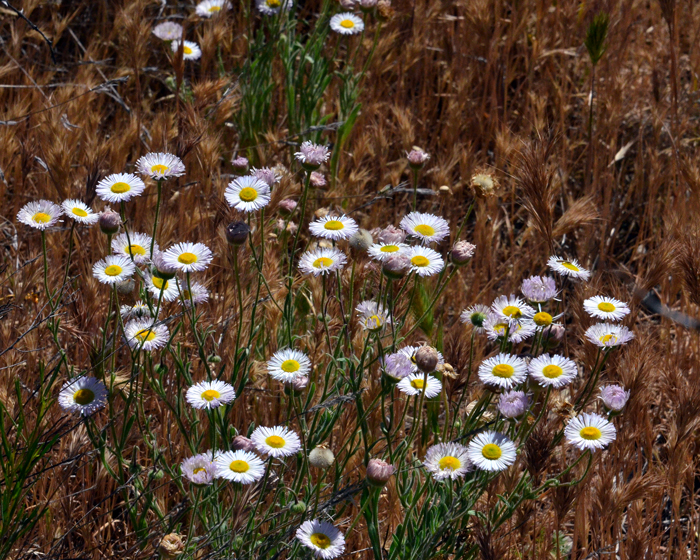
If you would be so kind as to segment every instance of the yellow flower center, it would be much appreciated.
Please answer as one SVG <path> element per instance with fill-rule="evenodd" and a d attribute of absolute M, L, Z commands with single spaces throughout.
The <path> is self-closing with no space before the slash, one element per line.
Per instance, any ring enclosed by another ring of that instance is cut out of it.
<path fill-rule="evenodd" d="M 193 474 L 198 474 L 202 472 L 204 472 L 207 470 L 203 467 L 198 467 L 193 470 Z"/>
<path fill-rule="evenodd" d="M 88 216 L 88 213 L 84 210 L 83 209 L 78 207 L 74 207 L 71 212 L 75 215 L 83 218 Z"/>
<path fill-rule="evenodd" d="M 183 49 L 183 53 L 187 55 L 188 55 L 192 54 L 192 48 L 188 46 L 184 46 Z"/>
<path fill-rule="evenodd" d="M 425 383 L 424 379 L 417 378 L 419 379 L 415 379 L 410 382 L 411 386 L 416 389 L 423 389 Z"/>
<path fill-rule="evenodd" d="M 170 169 L 165 165 L 161 164 L 157 164 L 152 166 L 151 167 L 151 173 L 154 174 L 163 174 L 167 173 Z M 186 54 L 191 54 L 191 49 L 188 48 L 190 47 L 184 47 L 183 52 Z M 187 52 L 189 49 L 189 53 Z"/>
<path fill-rule="evenodd" d="M 128 192 L 131 190 L 131 186 L 127 183 L 123 182 L 116 182 L 118 183 L 114 183 L 111 187 L 110 190 L 114 193 L 120 194 Z"/>
<path fill-rule="evenodd" d="M 186 265 L 190 265 L 198 261 L 197 255 L 193 253 L 188 252 L 184 252 L 178 256 L 178 262 L 179 262 Z"/>
<path fill-rule="evenodd" d="M 153 330 L 149 328 L 150 329 L 143 329 L 136 333 L 135 338 L 137 338 L 142 342 L 149 342 L 156 338 L 156 334 Z"/>
<path fill-rule="evenodd" d="M 381 318 L 377 315 L 373 315 L 369 317 L 366 320 L 365 324 L 367 329 L 372 330 L 380 328 L 382 326 L 382 322 Z"/>
<path fill-rule="evenodd" d="M 266 0 L 266 3 L 268 7 L 275 8 L 279 7 L 281 4 L 281 0 Z"/>
<path fill-rule="evenodd" d="M 206 401 L 210 402 L 215 399 L 219 399 L 221 396 L 220 392 L 213 389 L 208 389 L 203 392 L 201 396 Z"/>
<path fill-rule="evenodd" d="M 493 330 L 498 334 L 501 335 L 505 335 L 506 332 L 509 326 L 505 323 L 498 323 L 493 326 Z"/>
<path fill-rule="evenodd" d="M 210 13 L 217 12 L 221 11 L 221 6 L 211 6 L 209 9 L 209 11 Z"/>
<path fill-rule="evenodd" d="M 542 369 L 542 373 L 546 378 L 551 379 L 555 379 L 559 377 L 563 374 L 563 369 L 559 366 L 553 364 L 549 364 Z"/>
<path fill-rule="evenodd" d="M 349 19 L 345 19 L 340 22 L 340 24 L 342 27 L 347 29 L 351 29 L 355 27 L 355 23 L 351 20 Z"/>
<path fill-rule="evenodd" d="M 300 364 L 298 361 L 291 359 L 283 361 L 280 367 L 284 372 L 291 373 L 298 371 L 300 368 Z"/>
<path fill-rule="evenodd" d="M 310 542 L 315 546 L 322 549 L 326 549 L 330 547 L 331 542 L 328 536 L 322 533 L 313 533 L 309 538 Z"/>
<path fill-rule="evenodd" d="M 284 447 L 286 441 L 282 437 L 275 435 L 267 437 L 265 441 L 268 446 L 277 449 Z"/>
<path fill-rule="evenodd" d="M 504 307 L 502 311 L 504 315 L 518 319 L 522 316 L 522 313 L 520 309 L 516 306 L 509 305 L 509 306 Z"/>
<path fill-rule="evenodd" d="M 424 256 L 420 255 L 417 255 L 411 258 L 411 264 L 414 266 L 420 267 L 424 267 L 428 266 L 430 262 L 428 258 Z"/>
<path fill-rule="evenodd" d="M 414 231 L 419 234 L 430 237 L 434 235 L 435 231 L 433 227 L 429 225 L 425 224 L 420 224 L 416 226 L 415 225 Z"/>
<path fill-rule="evenodd" d="M 546 312 L 539 312 L 533 316 L 533 321 L 539 326 L 547 326 L 551 324 L 553 320 L 552 316 Z"/>
<path fill-rule="evenodd" d="M 186 300 L 190 300 L 191 298 L 191 292 L 188 290 L 183 290 L 182 293 L 182 299 Z"/>
<path fill-rule="evenodd" d="M 254 188 L 250 187 L 246 187 L 241 190 L 239 194 L 239 198 L 245 202 L 251 202 L 256 200 L 258 196 L 258 192 Z"/>
<path fill-rule="evenodd" d="M 52 217 L 48 214 L 43 212 L 39 212 L 35 214 L 34 214 L 32 218 L 32 220 L 36 223 L 46 223 L 50 222 L 51 218 Z"/>
<path fill-rule="evenodd" d="M 618 339 L 617 338 L 614 334 L 609 333 L 604 335 L 600 337 L 599 338 L 600 341 L 605 344 L 609 342 L 614 342 Z"/>
<path fill-rule="evenodd" d="M 152 278 L 152 282 L 155 287 L 159 289 L 167 290 L 168 288 L 168 283 L 167 281 L 157 277 L 153 276 Z"/>
<path fill-rule="evenodd" d="M 597 440 L 601 438 L 602 434 L 600 430 L 596 427 L 592 426 L 587 426 L 580 430 L 580 435 L 583 439 L 588 440 Z"/>
<path fill-rule="evenodd" d="M 562 261 L 560 264 L 566 268 L 570 270 L 578 272 L 580 269 L 570 262 L 566 261 Z"/>
<path fill-rule="evenodd" d="M 511 365 L 507 364 L 499 364 L 494 366 L 492 370 L 492 374 L 497 377 L 506 379 L 511 377 L 514 373 L 514 369 Z"/>
<path fill-rule="evenodd" d="M 496 460 L 500 458 L 502 454 L 501 448 L 498 445 L 491 443 L 485 445 L 482 449 L 482 453 L 483 457 L 489 460 Z"/>
<path fill-rule="evenodd" d="M 131 244 L 132 245 L 128 245 L 125 249 L 125 253 L 126 252 L 132 256 L 143 256 L 146 254 L 146 250 L 142 246 Z"/>
<path fill-rule="evenodd" d="M 333 260 L 327 257 L 320 257 L 314 261 L 312 265 L 314 268 L 329 267 L 333 264 Z"/>
<path fill-rule="evenodd" d="M 104 273 L 108 276 L 112 277 L 117 276 L 122 273 L 122 269 L 120 266 L 113 264 L 114 265 L 110 265 L 105 268 Z"/>
<path fill-rule="evenodd" d="M 95 395 L 93 391 L 86 388 L 77 390 L 74 394 L 73 397 L 74 402 L 80 405 L 87 405 L 94 401 Z"/>
<path fill-rule="evenodd" d="M 386 245 L 380 248 L 380 252 L 391 253 L 399 251 L 399 247 L 396 245 Z"/>
<path fill-rule="evenodd" d="M 345 227 L 342 221 L 338 220 L 330 220 L 326 222 L 325 221 L 324 227 L 325 229 L 335 231 L 341 230 Z"/>
<path fill-rule="evenodd" d="M 607 313 L 614 312 L 616 308 L 615 307 L 612 303 L 606 302 L 600 302 L 597 307 L 600 311 L 607 312 Z"/>
<path fill-rule="evenodd" d="M 230 463 L 229 468 L 234 472 L 239 473 L 243 473 L 247 472 L 250 468 L 249 464 L 243 460 L 235 460 Z"/>
<path fill-rule="evenodd" d="M 446 456 L 441 458 L 438 464 L 441 471 L 442 470 L 450 470 L 455 471 L 461 467 L 461 462 L 458 458 L 451 456 Z"/>

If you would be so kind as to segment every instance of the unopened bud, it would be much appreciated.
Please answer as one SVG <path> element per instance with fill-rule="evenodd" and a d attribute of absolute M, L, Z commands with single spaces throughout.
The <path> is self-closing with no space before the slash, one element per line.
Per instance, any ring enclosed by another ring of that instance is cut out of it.
<path fill-rule="evenodd" d="M 322 188 L 327 185 L 327 181 L 325 177 L 321 172 L 313 171 L 310 176 L 310 183 L 313 187 L 318 188 Z"/>
<path fill-rule="evenodd" d="M 367 465 L 366 474 L 366 479 L 370 485 L 381 488 L 385 486 L 395 471 L 395 467 L 392 465 L 380 459 L 371 459 Z"/>
<path fill-rule="evenodd" d="M 358 0 L 358 4 L 360 8 L 363 12 L 368 12 L 372 10 L 376 7 L 377 3 L 378 0 Z"/>
<path fill-rule="evenodd" d="M 305 502 L 303 501 L 298 501 L 290 507 L 290 511 L 295 514 L 301 514 L 305 512 L 307 507 Z"/>
<path fill-rule="evenodd" d="M 279 205 L 279 209 L 282 214 L 286 215 L 290 215 L 295 210 L 297 206 L 297 202 L 295 200 L 287 198 L 280 201 Z"/>
<path fill-rule="evenodd" d="M 388 278 L 394 280 L 402 278 L 407 274 L 410 268 L 410 260 L 408 256 L 401 254 L 393 254 L 382 262 L 382 273 Z"/>
<path fill-rule="evenodd" d="M 247 174 L 249 163 L 248 159 L 242 156 L 238 156 L 231 161 L 232 166 L 235 173 L 242 176 Z"/>
<path fill-rule="evenodd" d="M 135 287 L 135 282 L 131 277 L 125 280 L 116 284 L 117 292 L 123 295 L 132 293 Z"/>
<path fill-rule="evenodd" d="M 237 435 L 233 440 L 231 445 L 232 449 L 237 451 L 240 450 L 244 451 L 255 452 L 256 450 L 255 446 L 252 440 L 242 435 Z"/>
<path fill-rule="evenodd" d="M 99 226 L 103 233 L 110 235 L 118 232 L 121 224 L 121 218 L 119 214 L 108 208 L 100 212 L 98 222 Z"/>
<path fill-rule="evenodd" d="M 406 234 L 403 230 L 392 225 L 390 225 L 385 228 L 379 232 L 378 237 L 378 242 L 386 244 L 398 244 L 403 243 L 406 237 Z"/>
<path fill-rule="evenodd" d="M 412 150 L 407 154 L 409 165 L 412 169 L 417 170 L 423 168 L 425 164 L 430 158 L 429 154 L 425 152 L 425 151 L 418 147 L 414 146 Z"/>
<path fill-rule="evenodd" d="M 438 364 L 439 358 L 437 351 L 435 348 L 426 345 L 419 348 L 414 357 L 416 365 L 423 373 L 430 373 L 434 372 Z"/>
<path fill-rule="evenodd" d="M 473 256 L 475 252 L 476 246 L 465 241 L 458 241 L 453 247 L 451 253 L 452 262 L 459 266 L 467 264 Z"/>
<path fill-rule="evenodd" d="M 227 241 L 231 244 L 239 246 L 245 243 L 250 232 L 250 227 L 244 222 L 231 222 L 226 228 L 225 233 Z"/>
<path fill-rule="evenodd" d="M 154 276 L 163 280 L 170 280 L 176 276 L 178 270 L 174 266 L 166 261 L 163 252 L 159 251 L 154 254 L 152 260 L 153 266 L 151 270 Z"/>
<path fill-rule="evenodd" d="M 290 382 L 284 384 L 285 394 L 291 394 L 298 395 L 302 394 L 308 385 L 308 377 L 304 376 L 299 376 L 295 378 Z"/>
<path fill-rule="evenodd" d="M 331 450 L 322 446 L 320 446 L 313 449 L 309 454 L 309 463 L 313 466 L 320 469 L 327 469 L 335 462 L 335 456 Z"/>
<path fill-rule="evenodd" d="M 350 237 L 349 241 L 350 247 L 359 251 L 364 252 L 373 244 L 373 239 L 371 234 L 368 230 L 360 228 L 354 235 Z"/>

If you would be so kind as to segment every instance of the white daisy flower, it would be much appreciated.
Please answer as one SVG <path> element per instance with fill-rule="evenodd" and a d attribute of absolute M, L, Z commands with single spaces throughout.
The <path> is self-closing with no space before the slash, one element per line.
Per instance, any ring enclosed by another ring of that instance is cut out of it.
<path fill-rule="evenodd" d="M 251 452 L 242 450 L 236 451 L 229 451 L 218 454 L 215 459 L 217 478 L 222 478 L 245 485 L 250 484 L 260 479 L 264 474 L 264 463 L 257 455 Z"/>
<path fill-rule="evenodd" d="M 489 340 L 495 341 L 507 335 L 508 333 L 508 341 L 516 344 L 521 342 L 534 335 L 537 329 L 536 324 L 532 321 L 523 321 L 507 320 L 492 313 L 491 312 L 484 322 L 484 329 Z"/>
<path fill-rule="evenodd" d="M 250 438 L 253 442 L 260 453 L 273 457 L 278 458 L 294 455 L 301 449 L 301 443 L 298 435 L 294 432 L 282 426 L 276 426 L 271 428 L 260 426 L 254 430 Z"/>
<path fill-rule="evenodd" d="M 197 4 L 195 13 L 201 17 L 209 18 L 217 14 L 221 11 L 226 10 L 231 8 L 231 4 L 225 0 L 205 0 Z"/>
<path fill-rule="evenodd" d="M 72 413 L 78 413 L 87 416 L 105 406 L 107 399 L 107 391 L 104 384 L 100 381 L 92 377 L 81 377 L 65 383 L 60 392 L 58 398 L 58 402 L 62 409 Z"/>
<path fill-rule="evenodd" d="M 173 53 L 177 53 L 180 47 L 180 45 L 182 42 L 183 60 L 198 60 L 201 56 L 202 52 L 198 44 L 195 42 L 184 40 L 185 41 L 178 40 L 174 40 L 171 44 L 171 49 Z"/>
<path fill-rule="evenodd" d="M 485 384 L 506 389 L 510 389 L 526 380 L 527 374 L 527 367 L 524 360 L 516 356 L 502 353 L 487 359 L 480 364 L 478 372 L 479 379 Z"/>
<path fill-rule="evenodd" d="M 182 242 L 175 245 L 166 250 L 163 256 L 165 263 L 184 272 L 197 272 L 205 270 L 211 262 L 213 258 L 213 254 L 207 246 L 201 243 Z"/>
<path fill-rule="evenodd" d="M 146 154 L 137 160 L 136 167 L 139 173 L 155 180 L 161 180 L 184 175 L 185 171 L 185 166 L 179 157 L 169 153 L 155 152 Z M 175 40 L 172 44 L 176 44 Z"/>
<path fill-rule="evenodd" d="M 388 311 L 382 305 L 372 301 L 363 301 L 356 308 L 356 310 L 360 316 L 360 323 L 365 330 L 374 331 L 378 331 L 386 325 L 391 325 L 391 317 Z"/>
<path fill-rule="evenodd" d="M 93 274 L 102 284 L 115 284 L 123 281 L 132 276 L 136 270 L 132 260 L 122 255 L 109 255 L 93 265 Z"/>
<path fill-rule="evenodd" d="M 551 256 L 546 264 L 553 270 L 564 276 L 568 276 L 576 279 L 580 279 L 586 281 L 590 278 L 590 272 L 581 266 L 576 259 L 566 260 L 555 256 Z"/>
<path fill-rule="evenodd" d="M 224 195 L 230 206 L 238 210 L 245 212 L 254 212 L 266 206 L 270 201 L 270 188 L 268 184 L 255 176 L 249 175 L 248 176 L 238 177 L 229 183 Z"/>
<path fill-rule="evenodd" d="M 31 202 L 27 204 L 18 212 L 17 217 L 18 221 L 36 229 L 44 230 L 56 224 L 63 212 L 59 206 L 47 200 L 38 200 L 40 201 Z"/>
<path fill-rule="evenodd" d="M 467 448 L 461 444 L 449 442 L 450 443 L 441 443 L 431 446 L 427 451 L 423 464 L 427 471 L 431 473 L 434 479 L 440 481 L 448 478 L 454 480 L 462 477 L 472 469 L 472 464 L 469 458 Z"/>
<path fill-rule="evenodd" d="M 403 243 L 376 243 L 378 244 L 373 244 L 367 249 L 371 257 L 376 260 L 382 262 L 391 256 L 397 254 L 404 252 L 409 246 Z"/>
<path fill-rule="evenodd" d="M 558 389 L 567 385 L 575 379 L 578 373 L 578 369 L 574 361 L 568 358 L 558 355 L 549 356 L 549 354 L 543 354 L 531 360 L 528 366 L 528 372 L 531 378 L 535 380 L 543 387 L 552 387 Z"/>
<path fill-rule="evenodd" d="M 179 304 L 189 307 L 193 302 L 196 306 L 209 300 L 209 291 L 204 285 L 196 281 L 190 282 L 189 290 L 185 283 L 176 280 L 178 286 L 179 296 Z"/>
<path fill-rule="evenodd" d="M 424 245 L 432 242 L 439 243 L 450 234 L 448 222 L 441 217 L 428 213 L 412 212 L 401 220 L 400 227 L 410 235 L 420 240 Z"/>
<path fill-rule="evenodd" d="M 596 414 L 583 413 L 569 421 L 565 428 L 564 433 L 567 441 L 582 450 L 595 450 L 604 448 L 611 442 L 616 439 L 616 430 L 614 425 L 604 418 Z"/>
<path fill-rule="evenodd" d="M 145 189 L 145 184 L 140 178 L 132 174 L 117 173 L 107 176 L 98 183 L 96 187 L 96 193 L 102 200 L 113 203 L 127 202 L 134 197 L 141 195 Z"/>
<path fill-rule="evenodd" d="M 420 276 L 427 277 L 438 273 L 442 271 L 444 267 L 444 262 L 439 253 L 427 247 L 419 246 L 407 248 L 404 253 L 410 260 L 411 266 L 411 270 Z"/>
<path fill-rule="evenodd" d="M 153 319 L 140 319 L 129 321 L 124 327 L 124 334 L 127 344 L 134 350 L 152 351 L 162 347 L 169 341 L 169 332 L 167 326 L 160 324 L 153 324 Z"/>
<path fill-rule="evenodd" d="M 344 215 L 342 216 L 326 216 L 318 219 L 310 223 L 309 228 L 313 236 L 335 240 L 348 239 L 354 235 L 359 229 L 354 219 Z"/>
<path fill-rule="evenodd" d="M 123 233 L 112 239 L 111 246 L 113 252 L 119 254 L 132 258 L 136 264 L 142 264 L 148 261 L 148 256 L 150 252 L 152 237 L 146 234 L 137 232 L 127 234 Z M 154 253 L 159 250 L 158 245 L 154 243 Z"/>
<path fill-rule="evenodd" d="M 535 313 L 534 309 L 526 304 L 523 300 L 513 295 L 507 296 L 503 295 L 496 298 L 491 307 L 493 313 L 502 318 L 519 320 L 533 317 Z"/>
<path fill-rule="evenodd" d="M 186 400 L 193 408 L 200 409 L 213 409 L 223 405 L 231 403 L 236 397 L 234 388 L 229 384 L 219 380 L 204 381 L 191 386 L 186 393 Z"/>
<path fill-rule="evenodd" d="M 585 300 L 583 303 L 584 308 L 589 315 L 603 320 L 616 321 L 620 320 L 630 313 L 630 309 L 626 303 L 616 299 L 604 296 L 595 296 Z"/>
<path fill-rule="evenodd" d="M 460 315 L 461 322 L 467 324 L 471 324 L 474 332 L 481 333 L 485 332 L 484 324 L 489 315 L 490 309 L 488 306 L 481 304 L 475 304 L 463 311 Z"/>
<path fill-rule="evenodd" d="M 599 323 L 588 328 L 585 333 L 586 338 L 594 344 L 602 348 L 610 348 L 625 344 L 634 338 L 634 334 L 627 327 L 608 323 Z"/>
<path fill-rule="evenodd" d="M 343 35 L 351 35 L 361 33 L 364 29 L 364 24 L 361 18 L 354 14 L 349 12 L 340 13 L 333 16 L 330 21 L 330 26 L 332 30 Z"/>
<path fill-rule="evenodd" d="M 308 251 L 301 256 L 298 266 L 301 272 L 305 274 L 311 274 L 315 275 L 331 273 L 343 267 L 347 261 L 345 254 L 334 248 L 320 248 L 313 251 Z"/>
<path fill-rule="evenodd" d="M 473 465 L 482 470 L 493 471 L 500 471 L 504 470 L 514 463 L 516 459 L 516 448 L 513 442 L 505 436 L 497 432 L 490 431 L 479 434 L 473 438 L 468 447 L 468 455 Z"/>
<path fill-rule="evenodd" d="M 407 357 L 410 361 L 412 365 L 412 373 L 419 373 L 419 369 L 416 364 L 415 355 L 417 351 L 422 347 L 420 346 L 407 346 L 398 350 L 397 353 L 402 354 Z M 438 351 L 438 368 L 445 363 L 444 357 L 441 352 Z"/>
<path fill-rule="evenodd" d="M 425 390 L 425 398 L 429 399 L 439 395 L 442 389 L 441 382 L 435 377 L 421 373 L 414 373 L 402 379 L 397 384 L 398 389 L 403 393 L 412 396 L 420 395 Z"/>
<path fill-rule="evenodd" d="M 293 0 L 256 0 L 256 6 L 261 13 L 268 16 L 276 15 L 278 13 L 283 10 L 286 11 L 290 11 L 293 5 Z"/>
<path fill-rule="evenodd" d="M 90 225 L 95 224 L 99 219 L 99 214 L 95 213 L 91 208 L 79 200 L 70 199 L 64 201 L 62 204 L 63 212 L 66 216 L 74 220 L 79 223 Z"/>
<path fill-rule="evenodd" d="M 161 301 L 170 302 L 175 301 L 179 296 L 179 292 L 176 281 L 172 280 L 165 280 L 149 273 L 144 279 L 147 289 L 156 301 L 161 297 Z"/>
<path fill-rule="evenodd" d="M 331 524 L 317 519 L 305 521 L 296 531 L 296 537 L 303 546 L 311 550 L 317 559 L 330 560 L 339 557 L 345 550 L 345 540 L 343 534 L 335 527 Z"/>
<path fill-rule="evenodd" d="M 133 306 L 129 305 L 122 305 L 120 308 L 120 313 L 123 320 L 136 319 L 152 317 L 151 312 L 147 304 L 140 300 L 138 300 Z"/>
<path fill-rule="evenodd" d="M 200 454 L 184 459 L 180 466 L 183 476 L 196 485 L 203 486 L 212 484 L 216 474 L 216 465 L 214 462 L 212 452 Z"/>
<path fill-rule="evenodd" d="M 306 377 L 311 371 L 311 362 L 307 356 L 298 350 L 288 348 L 277 351 L 268 362 L 267 367 L 268 372 L 273 379 L 284 382 L 291 382 L 300 377 Z"/>
<path fill-rule="evenodd" d="M 171 21 L 166 21 L 157 25 L 153 28 L 152 33 L 158 38 L 164 41 L 169 41 L 181 39 L 183 34 L 183 30 L 182 25 Z"/>

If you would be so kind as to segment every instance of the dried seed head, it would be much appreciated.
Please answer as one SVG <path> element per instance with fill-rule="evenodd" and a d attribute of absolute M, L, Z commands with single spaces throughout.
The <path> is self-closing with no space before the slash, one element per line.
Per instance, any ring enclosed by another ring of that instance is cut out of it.
<path fill-rule="evenodd" d="M 373 238 L 371 234 L 368 230 L 360 228 L 349 240 L 350 246 L 354 249 L 364 252 L 373 244 Z"/>
<path fill-rule="evenodd" d="M 385 486 L 396 470 L 394 466 L 380 459 L 371 459 L 367 465 L 366 478 L 370 485 L 381 488 Z"/>
<path fill-rule="evenodd" d="M 237 221 L 231 223 L 226 227 L 225 234 L 228 242 L 233 245 L 239 246 L 245 243 L 250 232 L 250 227 L 244 222 Z"/>
<path fill-rule="evenodd" d="M 159 552 L 162 558 L 174 558 L 183 553 L 185 549 L 185 545 L 181 536 L 176 533 L 172 533 L 165 535 L 159 544 Z"/>
<path fill-rule="evenodd" d="M 110 235 L 118 232 L 121 224 L 121 218 L 119 214 L 106 207 L 99 215 L 98 224 L 103 233 Z"/>
<path fill-rule="evenodd" d="M 477 197 L 482 198 L 488 198 L 496 196 L 498 187 L 498 182 L 495 176 L 487 172 L 480 172 L 473 175 L 470 182 L 470 185 Z"/>
<path fill-rule="evenodd" d="M 378 20 L 383 23 L 390 21 L 395 15 L 395 11 L 391 5 L 390 0 L 378 0 L 377 7 L 377 11 L 376 15 Z"/>
<path fill-rule="evenodd" d="M 314 467 L 321 469 L 327 469 L 335 462 L 335 456 L 331 450 L 323 446 L 318 446 L 309 453 L 309 463 Z"/>
<path fill-rule="evenodd" d="M 435 348 L 426 345 L 419 348 L 414 357 L 416 365 L 423 373 L 430 373 L 434 372 L 438 364 L 439 358 L 437 351 Z"/>

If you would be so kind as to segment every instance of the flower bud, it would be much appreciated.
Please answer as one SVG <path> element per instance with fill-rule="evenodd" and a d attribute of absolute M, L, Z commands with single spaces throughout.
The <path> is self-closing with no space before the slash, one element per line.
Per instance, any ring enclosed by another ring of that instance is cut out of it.
<path fill-rule="evenodd" d="M 297 202 L 292 199 L 287 198 L 280 201 L 279 205 L 279 209 L 282 214 L 286 215 L 290 215 L 295 210 L 297 206 Z"/>
<path fill-rule="evenodd" d="M 322 446 L 320 446 L 313 449 L 309 454 L 309 463 L 313 466 L 320 469 L 326 469 L 330 467 L 335 460 L 335 456 L 331 450 Z"/>
<path fill-rule="evenodd" d="M 461 266 L 467 264 L 474 254 L 476 246 L 465 241 L 459 241 L 452 247 L 451 254 L 452 262 L 456 265 Z"/>
<path fill-rule="evenodd" d="M 409 165 L 412 169 L 417 170 L 422 169 L 431 156 L 419 147 L 414 146 L 412 150 L 407 154 Z"/>
<path fill-rule="evenodd" d="M 403 230 L 392 225 L 389 225 L 378 234 L 378 242 L 386 244 L 398 244 L 403 243 L 406 237 L 406 234 Z"/>
<path fill-rule="evenodd" d="M 250 232 L 250 227 L 244 222 L 231 222 L 226 228 L 225 233 L 228 243 L 239 246 L 245 243 Z"/>
<path fill-rule="evenodd" d="M 354 235 L 350 237 L 349 241 L 349 245 L 354 249 L 363 252 L 367 251 L 373 243 L 373 239 L 371 234 L 368 230 L 360 228 Z"/>
<path fill-rule="evenodd" d="M 303 501 L 298 501 L 290 507 L 290 511 L 295 514 L 301 514 L 305 512 L 307 506 L 305 502 Z"/>
<path fill-rule="evenodd" d="M 240 450 L 252 452 L 257 452 L 254 443 L 248 438 L 241 435 L 237 435 L 233 440 L 231 445 L 232 449 L 237 451 Z"/>
<path fill-rule="evenodd" d="M 121 218 L 119 214 L 106 207 L 99 215 L 98 222 L 99 226 L 103 233 L 110 235 L 118 232 L 121 224 Z"/>
<path fill-rule="evenodd" d="M 360 9 L 364 12 L 369 12 L 375 8 L 378 0 L 358 0 L 358 4 Z"/>
<path fill-rule="evenodd" d="M 415 355 L 415 362 L 417 367 L 424 373 L 430 373 L 434 372 L 438 364 L 439 359 L 437 351 L 435 348 L 426 345 L 419 348 Z"/>
<path fill-rule="evenodd" d="M 248 159 L 242 156 L 238 156 L 231 161 L 233 168 L 234 173 L 242 176 L 247 174 L 249 163 Z"/>
<path fill-rule="evenodd" d="M 601 395 L 600 397 L 604 404 L 608 409 L 616 412 L 622 410 L 628 401 L 631 392 L 618 385 L 611 385 L 600 388 Z"/>
<path fill-rule="evenodd" d="M 324 175 L 319 172 L 315 171 L 311 173 L 310 180 L 310 184 L 315 188 L 322 188 L 327 185 L 327 181 Z"/>
<path fill-rule="evenodd" d="M 254 176 L 265 183 L 271 188 L 279 181 L 281 177 L 274 169 L 268 167 L 264 167 L 259 169 L 253 168 L 253 176 Z"/>
<path fill-rule="evenodd" d="M 410 268 L 410 259 L 406 255 L 400 254 L 393 254 L 382 262 L 382 273 L 388 278 L 394 280 L 402 278 L 407 274 Z"/>
<path fill-rule="evenodd" d="M 160 542 L 158 547 L 161 557 L 166 558 L 175 558 L 180 555 L 185 551 L 185 545 L 181 536 L 175 533 L 171 533 L 164 536 Z"/>
<path fill-rule="evenodd" d="M 151 268 L 152 274 L 156 277 L 168 281 L 175 277 L 177 273 L 177 268 L 167 262 L 164 257 L 164 252 L 159 251 L 154 254 L 152 260 L 153 265 Z"/>
<path fill-rule="evenodd" d="M 353 10 L 355 6 L 356 0 L 339 0 L 340 7 L 344 10 L 348 11 L 352 11 Z"/>
<path fill-rule="evenodd" d="M 552 338 L 555 342 L 560 342 L 564 339 L 565 331 L 565 327 L 559 323 L 555 323 L 551 325 L 551 326 L 545 336 L 549 335 L 551 341 Z"/>
<path fill-rule="evenodd" d="M 395 467 L 392 465 L 380 459 L 371 459 L 367 465 L 366 474 L 367 483 L 375 487 L 381 488 L 385 486 L 395 471 Z"/>
<path fill-rule="evenodd" d="M 290 382 L 284 384 L 284 390 L 287 395 L 294 395 L 298 396 L 301 395 L 308 385 L 308 377 L 304 376 L 298 376 Z"/>
<path fill-rule="evenodd" d="M 119 294 L 125 295 L 132 293 L 135 287 L 135 281 L 131 278 L 122 281 L 116 284 L 116 288 Z"/>

